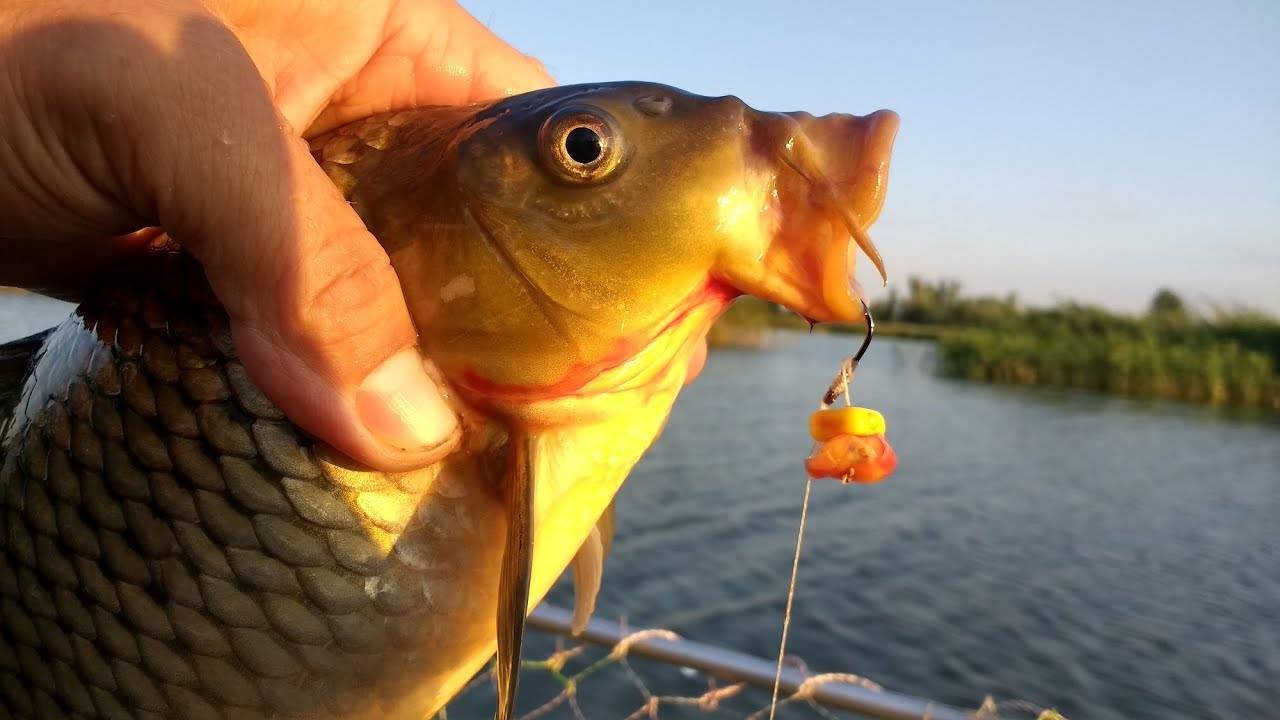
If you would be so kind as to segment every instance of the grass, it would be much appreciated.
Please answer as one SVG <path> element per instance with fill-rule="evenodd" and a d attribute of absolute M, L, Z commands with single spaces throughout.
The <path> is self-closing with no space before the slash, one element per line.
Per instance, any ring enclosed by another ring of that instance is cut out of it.
<path fill-rule="evenodd" d="M 728 348 L 760 348 L 769 346 L 771 333 L 775 329 L 808 331 L 808 325 L 796 315 L 767 302 L 751 297 L 744 297 L 737 300 L 713 327 L 707 338 L 711 347 Z M 877 336 L 935 340 L 945 331 L 945 327 L 915 322 L 881 321 L 877 318 L 876 327 Z M 824 325 L 813 327 L 814 332 L 862 334 L 863 325 Z"/>
<path fill-rule="evenodd" d="M 1134 337 L 1083 335 L 1063 331 L 1050 334 L 977 328 L 945 331 L 939 341 L 940 370 L 947 375 L 974 380 L 1012 384 L 1069 386 L 1124 395 L 1168 398 L 1202 403 L 1256 405 L 1280 409 L 1280 380 L 1271 357 L 1262 352 L 1243 348 L 1240 344 L 1204 336 L 1181 341 L 1150 332 Z"/>
<path fill-rule="evenodd" d="M 1148 313 L 1130 316 L 1079 303 L 1065 303 L 1052 308 L 1018 311 L 987 325 L 954 328 L 941 333 L 939 340 L 940 369 L 944 374 L 971 379 L 1012 384 L 1038 384 L 1076 387 L 1122 395 L 1168 398 L 1200 403 L 1250 405 L 1280 410 L 1280 322 L 1263 314 L 1215 311 L 1204 316 L 1189 312 L 1177 297 L 1167 290 L 1157 294 Z"/>
<path fill-rule="evenodd" d="M 872 307 L 879 335 L 937 340 L 940 373 L 977 381 L 1022 385 L 1050 385 L 1076 387 L 1122 395 L 1168 398 L 1201 403 L 1246 405 L 1280 409 L 1280 320 L 1256 310 L 1211 308 L 1207 313 L 1192 313 L 1175 293 L 1163 289 L 1153 297 L 1149 311 L 1143 314 L 1124 314 L 1087 304 L 1068 302 L 1047 308 L 1023 308 L 1014 297 L 966 297 L 957 282 L 909 279 L 905 296 L 893 292 Z M 806 329 L 804 321 L 766 302 L 744 298 L 734 305 L 712 332 L 712 346 L 763 347 L 772 328 Z M 823 331 L 861 333 L 861 326 L 818 327 Z"/>

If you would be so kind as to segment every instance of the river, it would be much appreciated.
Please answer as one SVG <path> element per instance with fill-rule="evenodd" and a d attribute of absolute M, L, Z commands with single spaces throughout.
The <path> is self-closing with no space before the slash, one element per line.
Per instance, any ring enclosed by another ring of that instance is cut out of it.
<path fill-rule="evenodd" d="M 1048 389 L 1004 388 L 938 378 L 929 343 L 877 340 L 854 383 L 856 401 L 884 411 L 900 462 L 898 474 L 878 486 L 841 486 L 826 482 L 815 487 L 789 650 L 816 671 L 851 671 L 891 689 L 973 708 L 989 693 L 1000 699 L 1021 698 L 1080 718 L 1272 718 L 1280 705 L 1280 420 L 1275 415 Z M 760 351 L 713 351 L 704 374 L 682 397 L 662 438 L 638 467 L 618 498 L 618 530 L 597 612 L 765 657 L 775 654 L 803 487 L 802 458 L 809 448 L 805 420 L 842 356 L 855 345 L 852 337 L 796 335 L 777 347 Z M 582 706 L 590 718 L 618 718 L 642 703 L 622 673 L 602 673 L 582 684 Z M 0 337 L 11 338 L 39 327 L 54 311 L 8 297 L 0 302 Z M 668 692 L 696 690 L 699 681 L 637 663 L 647 681 Z M 530 704 L 549 686 L 530 673 L 522 688 Z M 552 599 L 569 602 L 568 586 L 562 583 Z M 464 701 L 454 716 L 472 717 Z M 547 643 L 533 639 L 532 654 Z"/>
<path fill-rule="evenodd" d="M 1073 718 L 1280 718 L 1280 418 L 1251 412 L 1109 397 L 1077 391 L 996 387 L 936 377 L 931 343 L 877 340 L 858 373 L 855 400 L 884 412 L 900 462 L 899 472 L 881 485 L 841 487 L 826 481 L 815 488 L 789 649 L 816 671 L 852 671 L 890 688 L 972 708 L 988 693 L 1054 707 Z M 598 611 L 608 617 L 625 613 L 633 626 L 658 626 L 767 658 L 775 653 L 803 486 L 800 460 L 809 448 L 805 420 L 839 361 L 855 344 L 851 337 L 813 335 L 767 351 L 713 351 L 704 374 L 682 397 L 662 438 L 636 470 L 618 498 L 619 528 Z M 635 709 L 639 696 L 618 685 L 617 708 Z"/>

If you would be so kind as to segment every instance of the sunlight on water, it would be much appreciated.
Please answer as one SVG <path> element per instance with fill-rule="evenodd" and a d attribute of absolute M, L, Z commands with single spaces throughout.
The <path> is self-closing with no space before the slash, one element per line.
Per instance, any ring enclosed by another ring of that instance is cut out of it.
<path fill-rule="evenodd" d="M 945 380 L 934 376 L 930 344 L 880 339 L 865 359 L 854 387 L 855 402 L 882 410 L 901 463 L 898 474 L 877 487 L 817 485 L 800 576 L 790 650 L 814 670 L 858 672 L 890 689 L 975 708 L 987 693 L 1052 706 L 1077 719 L 1263 717 L 1274 711 L 1280 674 L 1280 532 L 1280 419 L 1273 415 L 1057 390 L 1011 389 Z M 803 484 L 802 459 L 809 449 L 806 421 L 841 357 L 852 351 L 856 338 L 815 334 L 763 351 L 713 351 L 704 374 L 680 399 L 667 431 L 628 482 L 618 499 L 618 531 L 597 613 L 764 657 L 774 655 Z M 0 296 L 0 342 L 58 323 L 70 306 L 31 296 Z M 603 676 L 592 680 L 593 717 L 636 708 L 635 688 Z M 677 673 L 654 672 L 655 684 L 687 682 Z M 551 599 L 569 604 L 569 584 L 561 583 Z"/>
<path fill-rule="evenodd" d="M 22 293 L 11 293 L 0 289 L 0 343 L 16 339 L 58 324 L 74 309 L 74 305 L 37 295 Z"/>
<path fill-rule="evenodd" d="M 818 485 L 800 575 L 790 650 L 816 671 L 854 671 L 895 690 L 974 708 L 985 694 L 1030 700 L 1081 719 L 1262 717 L 1273 711 L 1280 668 L 1280 532 L 1280 419 L 1169 403 L 1135 401 L 1068 391 L 1016 390 L 939 379 L 933 375 L 931 345 L 882 339 L 871 349 L 855 385 L 855 402 L 883 410 L 901 462 L 898 474 L 877 487 Z M 703 377 L 682 397 L 665 434 L 618 497 L 619 529 L 598 612 L 769 658 L 775 653 L 803 482 L 801 461 L 809 448 L 805 419 L 852 339 L 817 335 L 776 350 L 713 352 Z M 631 689 L 618 686 L 619 708 L 634 706 Z M 554 598 L 568 603 L 567 583 Z"/>

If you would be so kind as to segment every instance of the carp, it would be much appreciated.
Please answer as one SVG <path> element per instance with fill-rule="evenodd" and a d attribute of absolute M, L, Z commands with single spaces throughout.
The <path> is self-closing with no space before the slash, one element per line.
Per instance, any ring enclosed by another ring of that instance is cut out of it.
<path fill-rule="evenodd" d="M 897 116 L 885 110 L 865 116 L 758 112 L 733 97 L 704 97 L 646 82 L 560 86 L 475 106 L 425 108 L 368 117 L 312 141 L 313 154 L 386 250 L 399 277 L 427 361 L 462 418 L 460 433 L 426 468 L 400 473 L 374 472 L 299 431 L 260 390 L 238 360 L 223 313 L 194 261 L 177 247 L 146 254 L 87 290 L 74 315 L 48 333 L 0 351 L 2 458 L 0 469 L 0 715 L 18 718 L 424 718 L 441 708 L 498 651 L 499 717 L 511 716 L 523 617 L 574 562 L 580 622 L 590 609 L 612 528 L 611 501 L 632 467 L 661 432 L 675 398 L 703 362 L 707 329 L 734 298 L 745 293 L 776 302 L 812 321 L 854 322 L 861 314 L 851 279 L 858 246 L 884 271 L 866 231 L 882 207 Z"/>

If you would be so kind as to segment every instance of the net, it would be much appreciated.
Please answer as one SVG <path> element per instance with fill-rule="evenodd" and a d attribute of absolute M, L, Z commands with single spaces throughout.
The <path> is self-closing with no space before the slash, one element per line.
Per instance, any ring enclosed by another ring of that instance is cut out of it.
<path fill-rule="evenodd" d="M 725 683 L 691 668 L 676 667 L 630 652 L 637 643 L 656 638 L 676 641 L 680 637 L 668 630 L 649 629 L 630 632 L 611 647 L 604 648 L 542 632 L 530 632 L 526 639 L 526 659 L 521 662 L 521 679 L 517 717 L 521 720 L 559 719 L 588 720 L 632 720 L 694 718 L 734 718 L 746 720 L 767 720 L 770 710 L 770 690 L 741 683 Z M 787 656 L 787 665 L 800 671 L 806 679 L 793 691 L 779 696 L 777 717 L 793 720 L 866 717 L 825 707 L 819 700 L 819 690 L 825 686 L 850 685 L 879 693 L 882 686 L 867 678 L 853 673 L 811 673 L 800 657 Z M 490 717 L 496 695 L 491 669 L 477 675 L 437 717 L 441 720 Z M 988 696 L 978 708 L 969 709 L 962 714 L 975 720 L 1067 720 L 1059 713 L 1022 700 L 998 701 Z"/>

